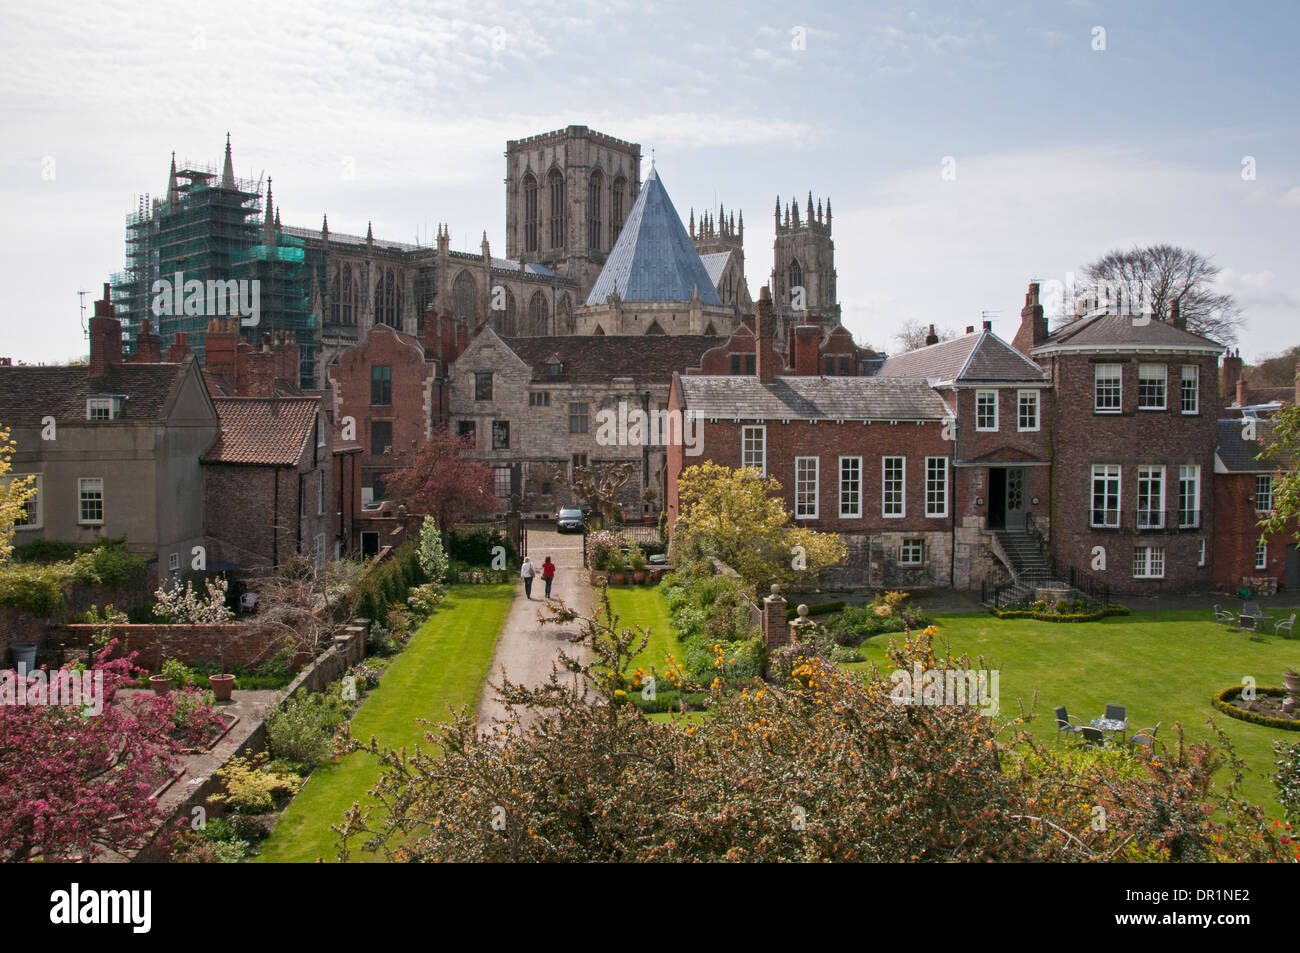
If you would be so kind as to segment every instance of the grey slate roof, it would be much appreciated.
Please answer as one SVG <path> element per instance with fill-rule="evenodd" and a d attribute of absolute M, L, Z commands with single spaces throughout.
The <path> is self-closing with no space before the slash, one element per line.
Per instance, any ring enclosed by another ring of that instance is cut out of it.
<path fill-rule="evenodd" d="M 732 256 L 730 251 L 699 255 L 713 284 L 716 289 L 728 262 Z"/>
<path fill-rule="evenodd" d="M 607 382 L 617 377 L 626 377 L 642 382 L 669 383 L 674 371 L 683 372 L 688 368 L 698 366 L 704 353 L 719 345 L 719 337 L 704 335 L 655 335 L 639 336 L 568 335 L 552 337 L 506 337 L 500 339 L 525 363 L 532 367 L 534 380 L 579 383 Z M 553 356 L 560 358 L 563 368 L 560 375 L 547 374 L 546 365 Z"/>
<path fill-rule="evenodd" d="M 988 330 L 981 331 L 888 358 L 876 375 L 880 377 L 922 377 L 941 382 L 1021 381 L 1026 382 L 1041 382 L 1046 380 L 1045 371 Z"/>
<path fill-rule="evenodd" d="M 1210 351 L 1222 350 L 1224 346 L 1210 339 L 1176 327 L 1164 321 L 1154 318 L 1139 324 L 1133 315 L 1113 314 L 1108 313 L 1081 319 L 1059 328 L 1051 333 L 1043 344 L 1033 349 L 1033 353 L 1049 353 L 1063 346 L 1097 347 L 1156 346 L 1179 350 L 1196 349 Z"/>
<path fill-rule="evenodd" d="M 1218 444 L 1216 448 L 1216 471 L 1233 473 L 1271 473 L 1289 461 L 1286 457 L 1280 459 L 1269 456 L 1260 459 L 1256 459 L 1263 449 L 1273 443 L 1275 438 L 1275 429 L 1272 420 L 1260 419 L 1255 422 L 1256 441 L 1247 441 L 1242 439 L 1244 424 L 1243 418 L 1218 419 Z"/>
<path fill-rule="evenodd" d="M 697 286 L 703 304 L 723 305 L 714 283 L 673 206 L 656 172 L 652 167 L 643 185 L 612 250 L 586 301 L 588 305 L 602 304 L 615 290 L 623 301 L 690 301 Z"/>
<path fill-rule="evenodd" d="M 118 420 L 156 420 L 161 418 L 171 394 L 185 371 L 185 364 L 142 364 L 112 365 L 102 377 L 91 380 L 88 365 L 58 366 L 0 366 L 0 422 L 6 425 L 39 426 L 43 416 L 50 415 L 58 421 L 86 418 L 86 397 L 99 394 L 125 395 Z"/>
<path fill-rule="evenodd" d="M 491 257 L 491 266 L 496 269 L 511 271 L 520 271 L 519 260 Z M 544 266 L 534 263 L 529 263 L 524 266 L 524 272 L 542 276 L 552 276 L 553 272 Z"/>
<path fill-rule="evenodd" d="M 948 406 L 924 379 L 909 378 L 788 376 L 776 378 L 766 385 L 753 376 L 682 376 L 680 382 L 686 409 L 707 417 L 759 419 L 943 420 L 949 416 Z"/>

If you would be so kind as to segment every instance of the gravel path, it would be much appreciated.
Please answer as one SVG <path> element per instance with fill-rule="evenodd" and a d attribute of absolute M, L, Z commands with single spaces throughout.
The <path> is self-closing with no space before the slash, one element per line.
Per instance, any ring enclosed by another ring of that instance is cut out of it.
<path fill-rule="evenodd" d="M 552 590 L 552 598 L 562 600 L 583 615 L 590 614 L 593 602 L 593 593 L 582 567 L 582 536 L 575 534 L 560 535 L 552 529 L 530 527 L 528 531 L 528 553 L 538 570 L 531 602 L 525 597 L 522 581 L 516 579 L 516 593 L 498 640 L 491 670 L 478 707 L 478 722 L 480 730 L 488 729 L 494 719 L 506 719 L 505 708 L 494 686 L 499 685 L 503 671 L 515 682 L 530 686 L 546 684 L 561 649 L 578 650 L 566 641 L 577 629 L 577 622 L 564 626 L 538 624 L 538 610 L 545 610 L 544 587 L 540 574 L 541 563 L 548 554 L 558 567 Z M 534 715 L 526 711 L 522 718 L 526 723 Z"/>

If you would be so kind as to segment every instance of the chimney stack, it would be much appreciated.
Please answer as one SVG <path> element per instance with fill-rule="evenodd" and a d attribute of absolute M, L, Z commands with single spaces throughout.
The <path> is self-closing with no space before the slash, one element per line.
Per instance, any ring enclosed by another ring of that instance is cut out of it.
<path fill-rule="evenodd" d="M 1026 356 L 1033 359 L 1031 352 L 1033 348 L 1044 343 L 1048 335 L 1048 326 L 1043 307 L 1039 300 L 1039 282 L 1030 282 L 1024 306 L 1021 312 L 1021 324 L 1012 342 L 1012 346 Z M 987 322 L 986 327 L 990 326 Z"/>
<path fill-rule="evenodd" d="M 224 376 L 233 385 L 237 385 L 237 361 L 236 350 L 238 334 L 232 330 L 231 319 L 213 318 L 209 322 L 204 337 L 205 360 L 204 365 L 207 370 L 217 375 Z"/>
<path fill-rule="evenodd" d="M 158 363 L 162 362 L 160 337 L 151 331 L 151 324 L 147 315 L 141 318 L 141 327 L 136 339 L 136 348 L 129 361 L 133 363 Z"/>
<path fill-rule="evenodd" d="M 1169 320 L 1170 324 L 1179 329 L 1186 330 L 1186 321 L 1181 312 L 1179 299 L 1175 298 L 1171 304 Z"/>
<path fill-rule="evenodd" d="M 431 302 L 426 304 L 423 315 L 422 344 L 425 352 L 424 357 L 426 362 L 431 362 L 441 357 L 441 322 Z"/>
<path fill-rule="evenodd" d="M 1236 403 L 1238 407 L 1244 407 L 1248 405 L 1249 401 L 1247 382 L 1244 377 L 1238 377 L 1236 384 Z"/>
<path fill-rule="evenodd" d="M 174 336 L 174 340 L 167 350 L 166 363 L 182 363 L 186 357 L 190 355 L 191 351 L 187 343 L 186 333 L 176 332 Z"/>
<path fill-rule="evenodd" d="M 89 322 L 90 349 L 89 374 L 92 379 L 102 376 L 112 366 L 123 362 L 121 325 L 115 315 L 115 309 L 111 302 L 109 283 L 104 283 L 103 288 L 103 298 L 94 302 L 94 315 Z"/>
<path fill-rule="evenodd" d="M 1228 351 L 1223 360 L 1220 383 L 1221 391 L 1221 397 L 1227 402 L 1233 401 L 1237 393 L 1237 384 L 1241 377 L 1242 367 L 1242 361 L 1238 351 Z"/>
<path fill-rule="evenodd" d="M 992 320 L 983 320 L 983 330 L 991 332 L 992 328 Z"/>
<path fill-rule="evenodd" d="M 819 325 L 806 324 L 795 327 L 792 344 L 794 373 L 800 376 L 817 376 L 820 372 L 820 349 L 821 329 Z"/>
<path fill-rule="evenodd" d="M 966 334 L 973 334 L 975 329 L 973 325 L 966 326 Z"/>
<path fill-rule="evenodd" d="M 924 342 L 926 346 L 930 346 L 939 343 L 939 339 L 934 324 L 930 324 Z"/>
<path fill-rule="evenodd" d="M 772 381 L 776 375 L 775 357 L 773 343 L 774 338 L 773 325 L 773 309 L 769 287 L 765 285 L 760 288 L 759 299 L 755 304 L 756 352 L 755 360 L 756 374 L 760 382 L 766 383 Z"/>

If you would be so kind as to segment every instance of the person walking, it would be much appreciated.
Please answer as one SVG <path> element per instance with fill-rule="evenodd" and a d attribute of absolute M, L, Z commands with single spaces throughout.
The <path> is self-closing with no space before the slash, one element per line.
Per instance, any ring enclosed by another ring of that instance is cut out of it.
<path fill-rule="evenodd" d="M 531 589 L 536 570 L 529 557 L 525 556 L 521 566 L 520 575 L 523 580 L 527 599 L 531 600 Z"/>
<path fill-rule="evenodd" d="M 543 581 L 545 586 L 545 597 L 549 600 L 556 570 L 556 566 L 548 554 L 545 558 L 541 568 Z"/>

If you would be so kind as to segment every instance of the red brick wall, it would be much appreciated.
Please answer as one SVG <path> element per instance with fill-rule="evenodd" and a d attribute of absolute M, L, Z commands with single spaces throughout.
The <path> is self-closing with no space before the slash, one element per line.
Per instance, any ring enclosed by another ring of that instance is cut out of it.
<path fill-rule="evenodd" d="M 1251 499 L 1256 491 L 1256 474 L 1216 474 L 1213 479 L 1214 515 L 1213 582 L 1230 590 L 1240 588 L 1244 577 L 1272 577 L 1280 582 L 1284 579 L 1288 546 L 1296 543 L 1294 531 L 1300 524 L 1287 534 L 1274 534 L 1266 543 L 1268 565 L 1266 569 L 1255 569 L 1256 547 L 1261 534 L 1258 523 L 1262 516 L 1257 513 Z"/>
<path fill-rule="evenodd" d="M 1048 461 L 1051 453 L 1051 423 L 1054 407 L 1053 393 L 1047 388 L 1039 388 L 1039 430 L 1022 432 L 1018 431 L 1018 392 L 1032 388 L 989 388 L 998 392 L 998 430 L 994 432 L 976 430 L 976 389 L 950 389 L 943 392 L 944 399 L 956 412 L 956 458 L 965 461 L 984 459 L 997 466 L 1015 466 L 1017 462 Z M 958 522 L 967 517 L 987 518 L 989 510 L 989 483 L 988 466 L 957 467 L 954 474 L 954 508 Z M 1049 508 L 1051 472 L 1048 466 L 1025 466 L 1026 488 L 1026 510 L 1045 529 L 1050 520 Z"/>
<path fill-rule="evenodd" d="M 1143 362 L 1167 363 L 1167 411 L 1138 411 L 1137 359 L 1130 356 L 1055 355 L 1050 365 L 1056 389 L 1053 439 L 1052 546 L 1059 561 L 1089 571 L 1094 547 L 1105 547 L 1107 571 L 1095 574 L 1118 592 L 1138 593 L 1208 587 L 1211 582 L 1211 566 L 1197 567 L 1200 541 L 1203 537 L 1212 553 L 1214 456 L 1220 402 L 1217 393 L 1217 360 L 1213 355 L 1142 355 Z M 1121 465 L 1121 528 L 1115 531 L 1090 528 L 1091 468 L 1094 463 Z M 1165 466 L 1165 530 L 1136 530 L 1137 467 L 1148 464 Z M 1178 531 L 1178 466 L 1193 464 L 1201 466 L 1201 528 Z M 1122 363 L 1122 413 L 1107 415 L 1094 413 L 1094 363 Z M 1165 577 L 1160 580 L 1132 578 L 1134 549 L 1140 545 L 1165 546 Z M 1200 366 L 1200 415 L 1183 416 L 1179 404 L 1180 367 L 1186 363 Z"/>
<path fill-rule="evenodd" d="M 254 622 L 216 625 L 120 625 L 112 628 L 123 653 L 134 651 L 139 653 L 136 663 L 154 672 L 161 666 L 163 657 L 176 658 L 186 663 L 223 661 L 227 665 L 238 664 L 252 668 L 273 658 L 285 645 L 285 633 L 281 630 L 263 627 Z M 74 624 L 65 626 L 51 627 L 50 636 L 56 641 L 63 637 L 69 645 L 88 646 L 93 635 L 100 627 L 92 625 Z M 310 659 L 310 653 L 299 653 L 294 660 L 295 667 Z"/>

